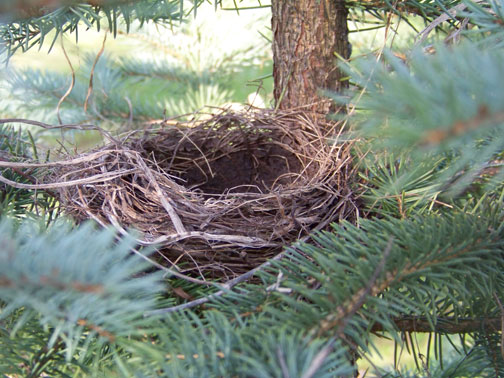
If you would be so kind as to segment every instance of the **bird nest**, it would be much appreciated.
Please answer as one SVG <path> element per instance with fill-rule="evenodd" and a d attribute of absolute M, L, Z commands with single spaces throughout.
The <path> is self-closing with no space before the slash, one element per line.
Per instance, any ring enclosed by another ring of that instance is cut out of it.
<path fill-rule="evenodd" d="M 185 272 L 192 271 L 205 276 L 233 277 L 251 269 L 281 251 L 283 247 L 334 221 L 347 218 L 353 212 L 348 185 L 348 145 L 328 142 L 327 134 L 334 135 L 334 130 L 326 129 L 326 133 L 303 112 L 250 111 L 242 114 L 223 112 L 197 124 L 160 125 L 128 135 L 122 139 L 73 159 L 55 172 L 59 181 L 63 179 L 70 184 L 59 187 L 59 198 L 66 211 L 78 220 L 93 219 L 103 225 L 112 225 L 124 233 L 133 228 L 140 232 L 139 244 L 155 246 L 162 264 Z"/>

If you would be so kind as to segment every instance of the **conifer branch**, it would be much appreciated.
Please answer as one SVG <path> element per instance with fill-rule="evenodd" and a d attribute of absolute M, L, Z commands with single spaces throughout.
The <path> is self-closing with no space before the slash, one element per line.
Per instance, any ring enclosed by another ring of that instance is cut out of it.
<path fill-rule="evenodd" d="M 74 68 L 64 46 L 63 34 L 61 37 L 61 48 L 63 52 L 65 58 L 70 68 L 71 72 L 71 82 L 69 87 L 67 90 L 59 100 L 56 109 L 57 117 L 60 125 L 64 125 L 63 124 L 60 114 L 60 109 L 62 104 L 72 91 L 75 85 L 76 80 L 76 76 Z M 61 129 L 62 143 L 64 143 L 64 136 L 63 129 Z"/>
<path fill-rule="evenodd" d="M 26 51 L 34 46 L 43 44 L 47 35 L 52 31 L 56 32 L 51 45 L 51 49 L 59 35 L 76 32 L 81 22 L 85 23 L 88 27 L 95 27 L 100 31 L 102 19 L 106 17 L 110 31 L 116 36 L 118 31 L 118 20 L 124 20 L 128 31 L 133 20 L 139 20 L 142 24 L 150 21 L 159 23 L 164 22 L 170 22 L 181 19 L 178 8 L 179 0 L 142 0 L 134 2 L 121 0 L 106 1 L 98 0 L 79 1 L 33 0 L 34 4 L 39 6 L 30 6 L 29 2 L 22 3 L 17 7 L 7 4 L 4 8 L 0 8 L 0 13 L 9 23 L 0 23 L 0 51 L 6 51 L 9 57 L 19 49 Z M 40 6 L 40 2 L 45 2 L 46 6 Z"/>
<path fill-rule="evenodd" d="M 307 372 L 303 376 L 303 378 L 309 378 L 313 377 L 333 349 L 336 339 L 343 336 L 345 328 L 352 317 L 356 314 L 359 309 L 365 302 L 366 298 L 370 293 L 376 281 L 384 269 L 387 259 L 391 251 L 393 239 L 391 238 L 388 242 L 380 262 L 376 268 L 365 289 L 361 296 L 346 315 L 344 320 L 341 323 L 335 333 L 336 337 L 333 337 L 327 346 L 322 349 L 315 357 Z"/>
<path fill-rule="evenodd" d="M 129 2 L 129 0 L 51 0 L 3 0 L 0 6 L 0 14 L 5 15 L 10 15 L 11 18 L 19 20 L 29 18 L 40 17 L 63 7 L 81 4 L 87 4 L 96 7 L 105 5 L 112 5 Z"/>
<path fill-rule="evenodd" d="M 55 328 L 51 339 L 56 340 L 61 336 L 71 354 L 80 345 L 83 327 L 89 331 L 84 338 L 90 341 L 97 335 L 111 344 L 124 335 L 133 335 L 133 327 L 140 327 L 147 323 L 142 318 L 142 311 L 149 307 L 153 307 L 155 294 L 161 290 L 159 273 L 139 276 L 149 265 L 128 253 L 134 244 L 134 240 L 125 238 L 115 243 L 115 233 L 111 229 L 97 230 L 89 223 L 72 230 L 64 223 L 49 228 L 42 233 L 35 230 L 32 222 L 24 222 L 19 229 L 13 230 L 10 222 L 5 220 L 0 223 L 0 244 L 5 247 L 0 249 L 0 304 L 8 304 L 1 311 L 4 317 L 21 308 L 27 315 L 31 314 L 40 318 L 40 324 Z M 27 320 L 21 320 L 20 327 Z"/>
<path fill-rule="evenodd" d="M 340 329 L 340 325 L 348 321 L 348 314 L 352 313 L 356 307 L 361 307 L 365 302 L 361 299 L 368 293 L 372 296 L 377 296 L 391 286 L 400 284 L 403 280 L 409 276 L 428 269 L 432 266 L 434 266 L 458 259 L 467 253 L 474 251 L 482 240 L 476 240 L 469 245 L 454 253 L 449 250 L 445 253 L 441 254 L 437 251 L 432 251 L 426 254 L 426 257 L 439 255 L 441 257 L 430 260 L 426 258 L 426 261 L 414 264 L 408 263 L 399 270 L 399 269 L 386 272 L 385 279 L 370 288 L 365 287 L 359 290 L 347 300 L 345 304 L 338 306 L 335 311 L 324 318 L 316 328 L 318 337 L 331 332 L 335 328 Z M 493 236 L 500 238 L 500 235 Z"/>

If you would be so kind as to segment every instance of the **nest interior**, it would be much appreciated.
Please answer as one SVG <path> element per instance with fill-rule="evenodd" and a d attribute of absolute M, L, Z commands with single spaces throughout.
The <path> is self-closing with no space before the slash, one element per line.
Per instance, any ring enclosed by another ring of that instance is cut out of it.
<path fill-rule="evenodd" d="M 334 129 L 320 127 L 302 112 L 256 111 L 242 113 L 223 112 L 195 125 L 178 124 L 174 126 L 162 125 L 128 135 L 121 140 L 85 154 L 57 170 L 57 180 L 73 181 L 79 184 L 62 186 L 59 190 L 61 201 L 66 210 L 78 220 L 93 219 L 104 225 L 113 225 L 123 233 L 132 228 L 140 231 L 139 244 L 154 245 L 163 265 L 206 276 L 231 277 L 241 274 L 262 263 L 282 250 L 284 246 L 325 227 L 331 222 L 349 218 L 354 212 L 348 185 L 350 157 L 347 144 L 328 143 L 327 134 L 334 135 Z"/>

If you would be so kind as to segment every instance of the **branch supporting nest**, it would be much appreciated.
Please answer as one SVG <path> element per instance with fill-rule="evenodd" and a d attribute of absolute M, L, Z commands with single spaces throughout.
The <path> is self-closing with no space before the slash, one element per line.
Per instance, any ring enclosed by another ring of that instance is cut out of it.
<path fill-rule="evenodd" d="M 140 231 L 139 245 L 156 245 L 160 263 L 183 273 L 197 272 L 204 279 L 211 277 L 238 277 L 281 252 L 284 246 L 325 227 L 332 222 L 350 218 L 356 213 L 348 183 L 351 176 L 349 144 L 328 143 L 328 137 L 337 141 L 338 124 L 319 125 L 301 111 L 276 112 L 261 110 L 253 110 L 245 113 L 222 112 L 196 124 L 154 125 L 143 131 L 129 134 L 120 140 L 105 135 L 111 143 L 101 148 L 63 161 L 47 163 L 0 162 L 2 168 L 40 167 L 50 173 L 25 188 L 45 188 L 58 189 L 60 202 L 66 211 L 78 220 L 93 219 L 104 226 L 112 225 L 125 235 L 130 228 Z"/>

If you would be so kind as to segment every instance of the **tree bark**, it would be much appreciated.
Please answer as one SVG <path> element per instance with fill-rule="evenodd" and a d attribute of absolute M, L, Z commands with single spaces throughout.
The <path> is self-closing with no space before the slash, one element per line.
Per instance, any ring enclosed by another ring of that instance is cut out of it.
<path fill-rule="evenodd" d="M 274 65 L 273 71 L 274 81 L 274 96 L 277 108 L 284 110 L 301 107 L 320 116 L 325 116 L 330 113 L 336 111 L 334 103 L 323 95 L 324 90 L 339 92 L 347 86 L 347 81 L 341 81 L 342 75 L 337 66 L 337 60 L 336 53 L 343 57 L 348 58 L 350 54 L 350 47 L 348 40 L 347 17 L 348 13 L 344 0 L 272 0 L 272 7 L 273 53 Z"/>

